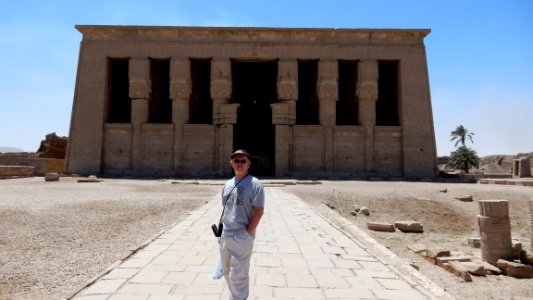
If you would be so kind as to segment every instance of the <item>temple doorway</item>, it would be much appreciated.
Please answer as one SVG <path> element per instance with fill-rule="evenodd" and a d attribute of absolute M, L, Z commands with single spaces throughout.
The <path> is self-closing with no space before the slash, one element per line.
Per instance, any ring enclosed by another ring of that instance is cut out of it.
<path fill-rule="evenodd" d="M 233 93 L 231 102 L 240 104 L 237 113 L 237 123 L 234 129 L 234 150 L 239 149 L 246 149 L 251 155 L 251 164 L 250 173 L 255 176 L 273 176 L 275 173 L 275 128 L 272 122 L 272 112 L 270 104 L 278 101 L 276 89 L 277 87 L 277 61 L 240 61 L 234 60 L 232 63 L 232 71 Z"/>

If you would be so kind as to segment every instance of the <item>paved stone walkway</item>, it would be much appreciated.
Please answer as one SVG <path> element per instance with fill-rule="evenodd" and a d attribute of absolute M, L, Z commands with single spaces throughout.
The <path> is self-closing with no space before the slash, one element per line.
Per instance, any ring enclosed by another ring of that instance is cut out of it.
<path fill-rule="evenodd" d="M 448 294 L 410 267 L 393 263 L 399 261 L 394 255 L 345 221 L 340 227 L 329 222 L 300 199 L 278 187 L 267 187 L 265 213 L 256 236 L 255 247 L 251 262 L 250 299 L 452 299 Z M 188 299 L 229 299 L 228 291 L 224 279 L 212 280 L 211 276 L 216 259 L 218 245 L 209 226 L 219 218 L 221 207 L 218 196 L 123 262 L 112 267 L 109 272 L 75 295 L 74 299 Z"/>

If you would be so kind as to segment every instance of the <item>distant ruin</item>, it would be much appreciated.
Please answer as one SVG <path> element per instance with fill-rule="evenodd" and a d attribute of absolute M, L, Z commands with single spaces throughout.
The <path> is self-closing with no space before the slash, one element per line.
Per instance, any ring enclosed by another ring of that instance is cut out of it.
<path fill-rule="evenodd" d="M 513 178 L 516 178 L 531 177 L 531 171 L 530 158 L 528 157 L 520 157 L 522 158 L 514 159 L 513 162 L 513 172 L 512 174 Z"/>
<path fill-rule="evenodd" d="M 245 147 L 252 155 L 252 173 L 256 176 L 362 178 L 368 177 L 401 178 L 434 178 L 438 172 L 425 47 L 423 41 L 429 30 L 245 28 L 126 26 L 95 26 L 77 25 L 77 29 L 83 34 L 81 46 L 70 130 L 66 173 L 141 176 L 226 176 L 230 174 L 229 155 L 236 149 Z"/>
<path fill-rule="evenodd" d="M 68 137 L 58 137 L 55 132 L 46 135 L 45 139 L 41 141 L 40 145 L 36 153 L 28 152 L 4 153 L 0 154 L 0 178 L 27 177 L 36 176 L 42 176 L 49 172 L 55 172 L 59 174 L 63 174 L 64 170 L 66 150 L 68 141 Z"/>

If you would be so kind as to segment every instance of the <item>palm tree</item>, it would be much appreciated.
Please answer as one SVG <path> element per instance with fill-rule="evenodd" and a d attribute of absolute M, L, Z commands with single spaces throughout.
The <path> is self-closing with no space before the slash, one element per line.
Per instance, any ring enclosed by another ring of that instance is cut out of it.
<path fill-rule="evenodd" d="M 459 147 L 456 151 L 452 152 L 448 161 L 447 166 L 456 169 L 464 170 L 467 175 L 470 168 L 474 167 L 479 168 L 480 159 L 477 155 L 476 151 L 463 145 Z"/>
<path fill-rule="evenodd" d="M 463 125 L 459 125 L 455 130 L 450 133 L 452 137 L 450 141 L 452 141 L 457 140 L 455 144 L 456 148 L 459 143 L 463 146 L 465 146 L 466 139 L 469 139 L 473 144 L 473 137 L 474 133 L 472 132 L 468 132 L 468 128 L 467 130 Z"/>

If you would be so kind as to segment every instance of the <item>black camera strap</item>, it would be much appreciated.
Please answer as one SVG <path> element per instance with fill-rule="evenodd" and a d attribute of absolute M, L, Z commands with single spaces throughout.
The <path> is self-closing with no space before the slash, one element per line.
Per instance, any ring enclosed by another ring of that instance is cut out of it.
<path fill-rule="evenodd" d="M 221 222 L 224 215 L 225 209 L 230 196 L 232 192 L 239 183 L 246 178 L 249 174 L 247 174 L 247 175 L 240 179 L 233 187 L 227 195 L 226 200 L 225 198 L 223 210 L 219 220 L 219 224 Z"/>

